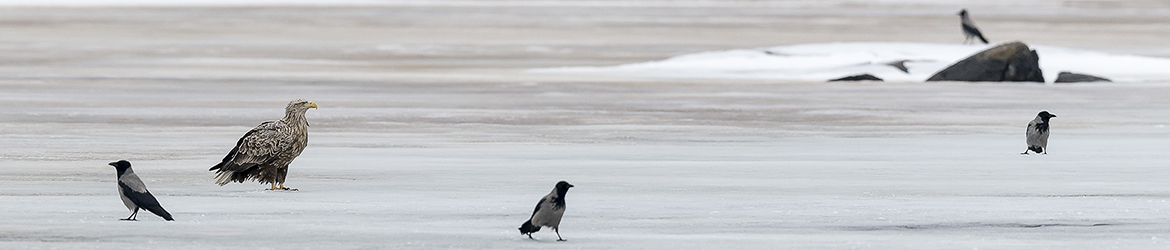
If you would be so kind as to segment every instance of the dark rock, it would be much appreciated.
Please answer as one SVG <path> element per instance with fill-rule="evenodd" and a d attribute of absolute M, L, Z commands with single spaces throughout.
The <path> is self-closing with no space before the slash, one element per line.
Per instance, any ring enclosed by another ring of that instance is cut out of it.
<path fill-rule="evenodd" d="M 966 58 L 938 72 L 926 81 L 958 81 L 981 82 L 1044 82 L 1042 72 L 1039 66 L 1037 53 L 1021 42 L 1012 42 L 994 47 Z"/>
<path fill-rule="evenodd" d="M 883 79 L 877 77 L 870 74 L 861 74 L 863 75 L 859 75 L 849 76 L 841 78 L 829 80 L 829 82 L 844 81 L 883 81 Z"/>
<path fill-rule="evenodd" d="M 1066 72 L 1060 72 L 1056 78 L 1055 83 L 1066 83 L 1089 82 L 1112 82 L 1111 80 L 1106 78 L 1090 75 L 1074 73 L 1065 71 Z"/>
<path fill-rule="evenodd" d="M 884 64 L 886 65 L 894 67 L 905 73 L 908 73 L 908 69 L 905 65 L 905 61 L 906 62 L 910 60 L 901 60 L 892 62 Z"/>

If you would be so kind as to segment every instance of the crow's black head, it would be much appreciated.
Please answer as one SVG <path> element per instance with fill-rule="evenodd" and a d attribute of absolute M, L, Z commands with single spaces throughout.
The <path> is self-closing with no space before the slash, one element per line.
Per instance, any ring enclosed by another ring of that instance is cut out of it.
<path fill-rule="evenodd" d="M 574 187 L 574 186 L 565 181 L 560 181 L 556 184 L 555 189 L 556 193 L 557 192 L 560 197 L 564 197 L 564 194 L 567 193 L 568 189 Z"/>
<path fill-rule="evenodd" d="M 560 181 L 556 184 L 555 191 L 557 194 L 557 199 L 556 203 L 561 204 L 559 205 L 563 207 L 565 194 L 567 193 L 568 189 L 574 187 L 574 186 L 565 181 Z"/>
<path fill-rule="evenodd" d="M 1038 117 L 1040 117 L 1044 120 L 1047 120 L 1052 117 L 1057 117 L 1056 115 L 1052 114 L 1045 110 L 1038 113 Z"/>
<path fill-rule="evenodd" d="M 556 189 L 559 190 L 566 190 L 570 188 L 575 187 L 565 181 L 561 181 L 556 184 Z"/>
<path fill-rule="evenodd" d="M 107 165 L 109 165 L 113 166 L 119 170 L 123 170 L 131 167 L 131 165 L 128 161 L 124 160 L 121 160 L 116 162 L 111 162 Z"/>
<path fill-rule="evenodd" d="M 112 162 L 107 165 L 110 165 L 116 168 L 119 177 L 128 169 L 132 166 L 131 165 L 128 161 L 124 160 L 119 160 L 121 161 L 113 162 Z"/>
<path fill-rule="evenodd" d="M 962 9 L 958 14 L 958 15 L 963 16 L 967 16 L 967 11 L 966 9 Z"/>

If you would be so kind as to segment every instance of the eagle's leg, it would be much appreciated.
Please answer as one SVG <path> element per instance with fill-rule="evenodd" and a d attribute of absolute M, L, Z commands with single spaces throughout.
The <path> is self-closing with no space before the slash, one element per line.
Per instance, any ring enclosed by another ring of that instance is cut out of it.
<path fill-rule="evenodd" d="M 284 185 L 288 171 L 288 167 L 284 165 L 284 167 L 279 168 L 275 171 L 277 171 L 275 181 L 279 183 L 282 190 L 293 191 L 297 191 L 297 189 L 285 187 Z"/>
<path fill-rule="evenodd" d="M 273 182 L 272 184 L 271 182 L 271 188 L 266 190 L 279 190 L 294 191 L 298 191 L 298 189 L 285 187 L 283 183 L 280 183 L 278 188 L 277 183 Z"/>
<path fill-rule="evenodd" d="M 559 234 L 559 228 L 554 228 L 554 230 L 558 236 L 558 241 L 566 241 L 565 239 L 561 238 L 561 236 Z"/>
<path fill-rule="evenodd" d="M 136 221 L 136 214 L 137 214 L 139 209 L 137 208 L 135 208 L 131 215 L 128 217 L 124 219 L 120 219 L 122 220 L 129 221 Z"/>

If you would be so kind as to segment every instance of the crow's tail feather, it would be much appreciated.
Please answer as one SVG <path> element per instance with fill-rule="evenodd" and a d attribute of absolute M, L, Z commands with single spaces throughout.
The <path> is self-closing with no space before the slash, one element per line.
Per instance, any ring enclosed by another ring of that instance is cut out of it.
<path fill-rule="evenodd" d="M 173 221 L 171 214 L 170 214 L 164 209 L 160 206 L 151 206 L 149 207 L 143 207 L 144 209 L 149 211 L 163 218 L 168 221 Z"/>
<path fill-rule="evenodd" d="M 531 221 L 530 219 L 520 226 L 519 230 L 521 234 L 530 234 L 534 232 L 536 232 L 540 230 L 540 226 L 534 226 Z"/>

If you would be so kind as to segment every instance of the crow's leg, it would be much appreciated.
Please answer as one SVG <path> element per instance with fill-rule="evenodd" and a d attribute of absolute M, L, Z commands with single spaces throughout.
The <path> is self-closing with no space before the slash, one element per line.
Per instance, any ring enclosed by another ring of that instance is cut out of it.
<path fill-rule="evenodd" d="M 565 239 L 561 238 L 561 236 L 559 234 L 559 228 L 554 228 L 554 230 L 556 233 L 558 237 L 558 241 L 566 241 Z"/>
<path fill-rule="evenodd" d="M 124 219 L 120 219 L 122 220 L 129 221 L 136 221 L 136 214 L 138 213 L 139 209 L 140 208 L 135 208 L 131 215 L 128 217 Z"/>

